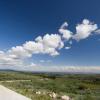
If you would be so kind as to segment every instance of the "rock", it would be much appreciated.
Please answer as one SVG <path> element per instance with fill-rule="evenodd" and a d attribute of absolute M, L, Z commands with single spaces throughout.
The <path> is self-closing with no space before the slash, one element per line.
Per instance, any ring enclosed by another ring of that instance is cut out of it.
<path fill-rule="evenodd" d="M 61 96 L 61 100 L 71 100 L 69 96 L 63 95 L 65 96 Z"/>
<path fill-rule="evenodd" d="M 53 92 L 52 95 L 53 98 L 56 98 L 57 96 L 57 94 Z"/>
<path fill-rule="evenodd" d="M 36 94 L 41 94 L 41 92 L 39 91 L 37 91 Z"/>
<path fill-rule="evenodd" d="M 57 94 L 53 92 L 54 93 L 50 93 L 49 95 L 50 97 L 55 99 L 57 96 Z"/>

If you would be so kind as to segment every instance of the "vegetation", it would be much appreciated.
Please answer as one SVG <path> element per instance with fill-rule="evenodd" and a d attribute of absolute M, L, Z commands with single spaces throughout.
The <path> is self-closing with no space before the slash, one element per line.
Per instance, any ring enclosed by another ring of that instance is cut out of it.
<path fill-rule="evenodd" d="M 100 75 L 92 74 L 90 75 L 84 74 L 85 75 L 81 74 L 54 74 L 50 73 L 40 74 L 35 74 L 27 72 L 10 72 L 1 71 L 0 74 L 0 84 L 2 84 L 7 87 L 24 95 L 25 95 L 33 100 L 52 100 L 52 99 L 48 94 L 51 92 L 53 92 L 57 94 L 58 95 L 56 99 L 57 100 L 61 100 L 60 97 L 60 96 L 64 95 L 68 95 L 69 96 L 75 100 L 100 100 Z M 39 91 L 42 93 L 40 94 L 36 94 L 37 91 Z"/>

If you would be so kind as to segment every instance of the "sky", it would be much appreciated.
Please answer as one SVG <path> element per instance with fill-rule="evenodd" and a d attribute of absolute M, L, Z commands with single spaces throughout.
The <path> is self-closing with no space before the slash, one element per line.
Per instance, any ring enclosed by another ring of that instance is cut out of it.
<path fill-rule="evenodd" d="M 67 71 L 94 72 L 100 72 L 100 0 L 0 0 L 0 69 L 12 69 L 19 70 L 40 71 L 63 71 L 67 72 Z"/>

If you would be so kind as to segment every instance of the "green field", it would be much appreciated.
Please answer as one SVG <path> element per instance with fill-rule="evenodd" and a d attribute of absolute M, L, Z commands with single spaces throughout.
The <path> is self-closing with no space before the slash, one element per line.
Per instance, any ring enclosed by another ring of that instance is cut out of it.
<path fill-rule="evenodd" d="M 59 98 L 63 95 L 66 95 L 71 97 L 72 99 L 70 100 L 100 100 L 100 74 L 67 74 L 54 74 L 50 73 L 40 74 L 35 74 L 27 72 L 20 72 L 4 71 L 0 71 L 0 84 L 2 84 L 7 87 L 32 99 L 33 100 L 54 100 L 47 94 L 54 92 L 58 95 L 57 96 L 55 100 L 62 100 Z M 36 94 L 37 91 L 39 91 L 42 93 L 40 94 Z"/>

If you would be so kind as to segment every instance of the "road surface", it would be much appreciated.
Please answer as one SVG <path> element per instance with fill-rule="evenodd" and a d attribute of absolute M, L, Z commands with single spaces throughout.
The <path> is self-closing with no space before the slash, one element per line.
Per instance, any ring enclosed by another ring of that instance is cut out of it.
<path fill-rule="evenodd" d="M 32 100 L 24 96 L 13 91 L 1 85 L 0 86 L 0 100 Z"/>

